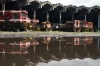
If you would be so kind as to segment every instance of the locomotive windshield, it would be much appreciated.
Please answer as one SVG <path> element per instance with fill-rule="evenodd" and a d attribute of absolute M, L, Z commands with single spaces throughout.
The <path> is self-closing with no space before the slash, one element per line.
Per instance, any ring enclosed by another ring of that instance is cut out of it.
<path fill-rule="evenodd" d="M 28 14 L 27 13 L 23 13 L 22 11 L 21 16 L 24 17 L 28 17 Z"/>

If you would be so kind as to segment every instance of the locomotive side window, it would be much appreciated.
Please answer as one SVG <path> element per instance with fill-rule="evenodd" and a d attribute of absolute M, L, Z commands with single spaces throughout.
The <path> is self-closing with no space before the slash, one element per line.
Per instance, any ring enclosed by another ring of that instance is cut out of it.
<path fill-rule="evenodd" d="M 18 13 L 12 13 L 12 18 L 14 19 L 18 19 Z"/>

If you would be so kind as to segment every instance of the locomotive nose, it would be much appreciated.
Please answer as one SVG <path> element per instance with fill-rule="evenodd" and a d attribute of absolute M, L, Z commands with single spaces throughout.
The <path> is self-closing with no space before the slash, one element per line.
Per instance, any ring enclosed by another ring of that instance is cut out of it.
<path fill-rule="evenodd" d="M 22 17 L 21 20 L 25 22 L 30 22 L 30 19 L 25 17 Z"/>

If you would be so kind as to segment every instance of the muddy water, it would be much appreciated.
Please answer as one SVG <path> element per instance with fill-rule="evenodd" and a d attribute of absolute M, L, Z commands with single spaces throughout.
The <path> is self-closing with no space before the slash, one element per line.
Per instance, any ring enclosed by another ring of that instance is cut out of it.
<path fill-rule="evenodd" d="M 42 37 L 26 38 L 1 38 L 0 41 L 0 66 L 99 66 L 100 64 L 100 37 L 92 37 L 86 36 L 88 37 Z"/>

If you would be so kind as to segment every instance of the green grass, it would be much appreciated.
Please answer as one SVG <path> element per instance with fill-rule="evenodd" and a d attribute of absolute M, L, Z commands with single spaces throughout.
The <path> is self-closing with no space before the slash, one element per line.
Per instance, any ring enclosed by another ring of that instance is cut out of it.
<path fill-rule="evenodd" d="M 99 34 L 100 32 L 100 31 L 94 32 L 68 32 L 56 31 L 30 31 L 32 32 L 28 31 L 29 32 L 24 31 L 22 32 L 0 32 L 0 34 L 46 34 L 44 33 L 53 34 Z"/>

